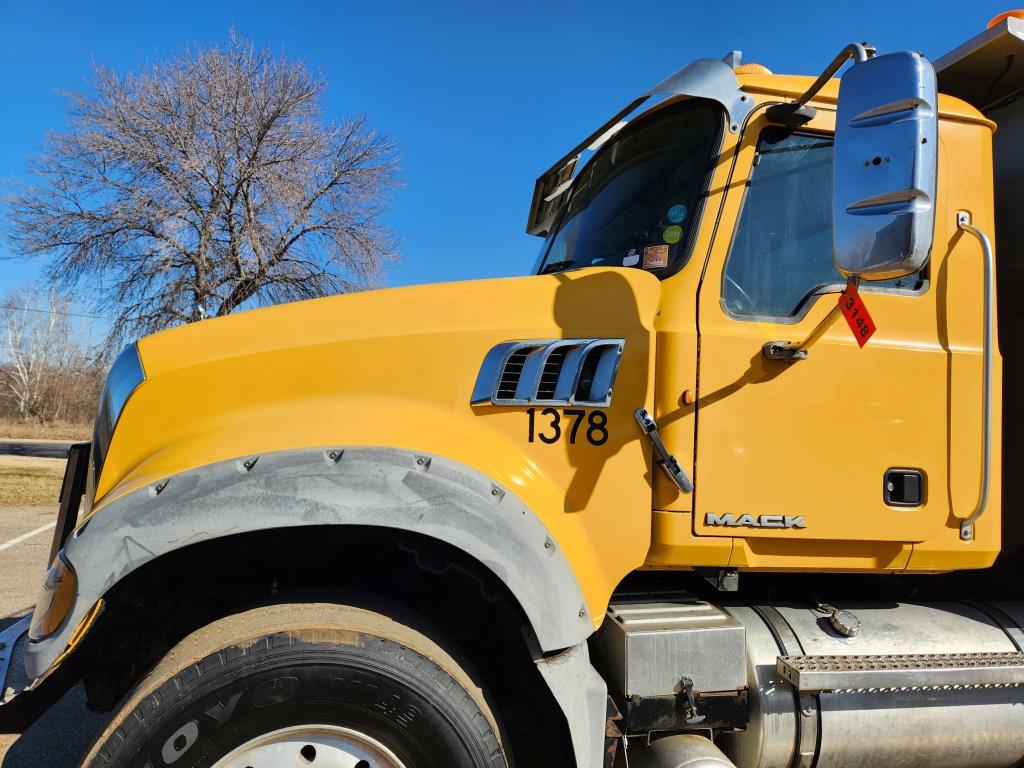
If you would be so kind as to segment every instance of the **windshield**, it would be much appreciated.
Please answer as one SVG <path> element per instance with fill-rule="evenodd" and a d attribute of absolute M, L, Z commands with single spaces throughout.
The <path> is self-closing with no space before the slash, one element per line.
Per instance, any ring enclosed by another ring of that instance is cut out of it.
<path fill-rule="evenodd" d="M 542 273 L 589 266 L 618 266 L 642 268 L 659 273 L 674 271 L 684 263 L 703 199 L 722 125 L 722 110 L 709 101 L 687 100 L 665 108 L 630 125 L 607 141 L 576 177 L 569 200 L 545 242 L 536 271 Z"/>

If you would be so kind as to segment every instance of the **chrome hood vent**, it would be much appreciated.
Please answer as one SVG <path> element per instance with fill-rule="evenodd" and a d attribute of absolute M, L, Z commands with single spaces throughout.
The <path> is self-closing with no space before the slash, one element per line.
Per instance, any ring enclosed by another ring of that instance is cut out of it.
<path fill-rule="evenodd" d="M 488 352 L 481 367 L 471 400 L 472 405 L 519 406 L 540 405 L 606 407 L 611 403 L 613 387 L 624 343 L 624 339 L 562 339 L 558 340 L 512 341 L 497 345 Z"/>

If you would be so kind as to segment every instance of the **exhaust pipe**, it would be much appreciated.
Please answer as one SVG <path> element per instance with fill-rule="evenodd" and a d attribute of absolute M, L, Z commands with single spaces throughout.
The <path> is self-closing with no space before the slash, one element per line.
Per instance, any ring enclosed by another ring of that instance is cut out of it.
<path fill-rule="evenodd" d="M 628 748 L 629 768 L 737 768 L 707 737 L 694 734 L 683 734 L 663 737 L 639 748 Z"/>

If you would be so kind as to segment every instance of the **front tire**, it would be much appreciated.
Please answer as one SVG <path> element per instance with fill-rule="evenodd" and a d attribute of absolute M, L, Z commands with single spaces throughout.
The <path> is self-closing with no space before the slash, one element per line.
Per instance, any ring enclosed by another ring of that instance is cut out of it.
<path fill-rule="evenodd" d="M 330 604 L 306 603 L 263 607 L 222 619 L 197 631 L 178 644 L 126 698 L 115 717 L 93 745 L 83 763 L 86 768 L 259 768 L 263 765 L 332 768 L 506 768 L 497 723 L 480 688 L 450 655 L 423 633 L 371 610 Z"/>

